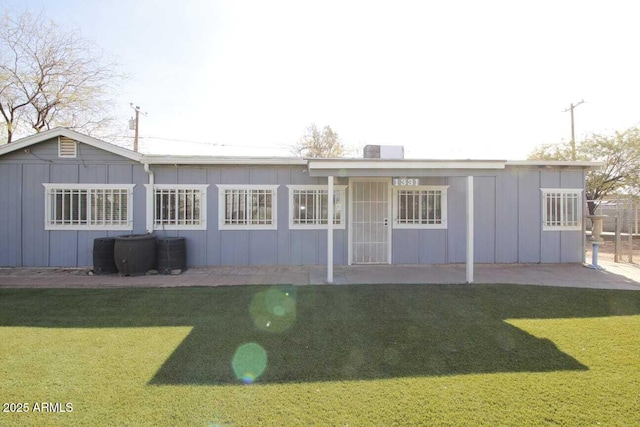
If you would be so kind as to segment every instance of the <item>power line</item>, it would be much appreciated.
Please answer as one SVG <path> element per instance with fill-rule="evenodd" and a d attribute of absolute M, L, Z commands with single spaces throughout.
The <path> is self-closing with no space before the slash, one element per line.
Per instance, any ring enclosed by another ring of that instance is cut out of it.
<path fill-rule="evenodd" d="M 139 139 L 171 141 L 174 142 L 180 142 L 197 144 L 210 146 L 227 147 L 255 148 L 287 148 L 291 145 L 280 144 L 270 145 L 253 145 L 233 144 L 215 143 L 183 139 L 149 136 L 140 136 Z M 123 136 L 123 138 L 133 138 L 135 137 L 129 136 Z"/>

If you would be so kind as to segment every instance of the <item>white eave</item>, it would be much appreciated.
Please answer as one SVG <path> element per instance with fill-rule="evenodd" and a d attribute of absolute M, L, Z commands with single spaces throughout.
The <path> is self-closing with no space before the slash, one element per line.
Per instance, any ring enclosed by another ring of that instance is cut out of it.
<path fill-rule="evenodd" d="M 236 164 L 247 165 L 306 165 L 307 161 L 301 158 L 285 157 L 228 157 L 206 156 L 179 156 L 145 155 L 140 159 L 141 163 L 152 165 L 232 165 Z"/>
<path fill-rule="evenodd" d="M 308 159 L 309 170 L 358 169 L 377 169 L 375 170 L 398 169 L 504 169 L 507 161 L 501 160 L 428 160 L 410 159 L 396 160 L 374 159 Z"/>
<path fill-rule="evenodd" d="M 36 144 L 58 137 L 66 137 L 87 145 L 92 146 L 135 161 L 141 161 L 142 155 L 132 151 L 68 129 L 66 128 L 58 127 L 56 128 L 41 132 L 15 141 L 7 145 L 0 146 L 0 156 L 19 150 L 24 149 Z"/>
<path fill-rule="evenodd" d="M 596 170 L 602 168 L 605 164 L 604 162 L 586 161 L 560 161 L 538 160 L 527 160 L 523 161 L 506 161 L 506 166 L 533 167 L 558 168 L 573 168 L 592 169 Z"/>

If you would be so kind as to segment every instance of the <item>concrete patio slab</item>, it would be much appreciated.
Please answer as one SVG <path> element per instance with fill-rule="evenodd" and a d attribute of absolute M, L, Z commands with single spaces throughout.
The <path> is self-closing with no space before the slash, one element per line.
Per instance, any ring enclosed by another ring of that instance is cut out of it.
<path fill-rule="evenodd" d="M 90 269 L 34 268 L 0 268 L 0 288 L 99 288 L 122 287 L 168 287 L 258 285 L 291 284 L 298 285 L 325 285 L 326 275 L 326 266 L 244 266 L 238 267 L 222 266 L 191 268 L 178 275 L 152 275 L 133 277 L 121 277 L 117 275 L 89 275 Z M 640 290 L 640 266 L 633 264 L 620 264 L 601 262 L 602 270 L 594 270 L 579 264 L 483 264 L 475 266 L 475 283 L 539 285 L 607 289 Z M 456 284 L 465 282 L 465 266 L 461 264 L 443 265 L 370 265 L 336 266 L 334 270 L 334 285 L 358 284 Z"/>

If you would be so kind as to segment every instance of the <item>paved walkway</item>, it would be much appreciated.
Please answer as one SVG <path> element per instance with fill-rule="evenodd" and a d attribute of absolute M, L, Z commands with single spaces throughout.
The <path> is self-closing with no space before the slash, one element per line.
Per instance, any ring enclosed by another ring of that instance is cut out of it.
<path fill-rule="evenodd" d="M 324 284 L 326 279 L 326 266 L 274 266 L 232 267 L 213 267 L 191 268 L 178 275 L 151 275 L 135 277 L 120 277 L 116 275 L 90 275 L 88 269 L 34 268 L 0 268 L 0 288 L 26 287 L 49 288 L 165 287 L 242 285 L 247 284 L 285 284 L 308 285 Z M 603 270 L 595 270 L 576 264 L 484 264 L 475 266 L 475 283 L 495 283 L 541 285 L 605 289 L 640 290 L 640 266 L 633 264 L 616 264 L 602 261 Z M 334 270 L 334 281 L 335 285 L 352 284 L 396 283 L 413 284 L 450 284 L 465 283 L 466 276 L 464 264 L 446 265 L 414 265 L 336 266 Z"/>

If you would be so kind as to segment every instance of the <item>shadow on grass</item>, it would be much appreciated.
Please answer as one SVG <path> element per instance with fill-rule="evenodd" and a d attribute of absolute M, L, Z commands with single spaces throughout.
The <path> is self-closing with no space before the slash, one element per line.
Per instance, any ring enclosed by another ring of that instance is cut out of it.
<path fill-rule="evenodd" d="M 257 376 L 260 383 L 353 380 L 502 372 L 538 372 L 588 369 L 549 340 L 537 338 L 505 322 L 514 318 L 566 318 L 640 314 L 640 292 L 495 285 L 363 285 L 359 286 L 251 287 L 164 289 L 62 290 L 0 290 L 0 326 L 95 327 L 193 326 L 192 331 L 168 358 L 149 383 L 157 385 L 203 384 L 237 384 L 240 376 L 251 382 Z M 240 348 L 250 342 L 265 354 L 237 354 Z"/>

